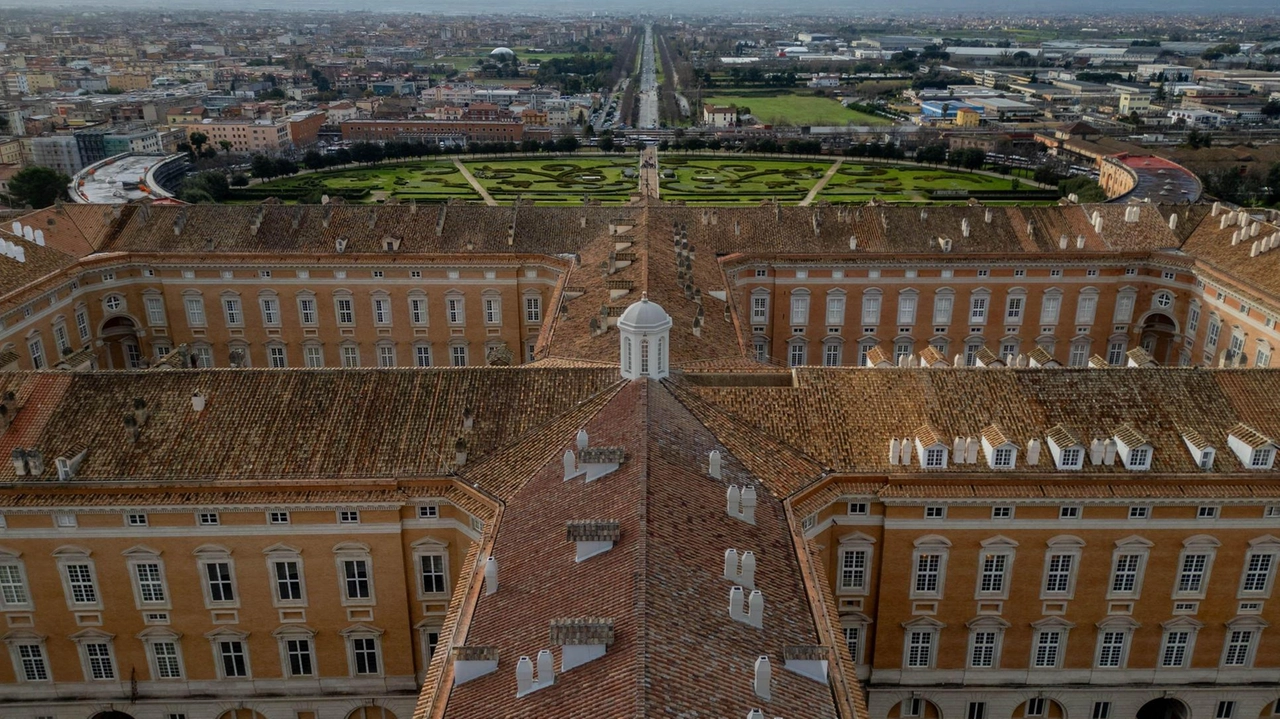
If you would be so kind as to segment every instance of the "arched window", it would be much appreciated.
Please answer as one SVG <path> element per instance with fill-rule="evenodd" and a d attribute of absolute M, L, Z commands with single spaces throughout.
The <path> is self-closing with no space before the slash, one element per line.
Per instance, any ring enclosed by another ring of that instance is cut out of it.
<path fill-rule="evenodd" d="M 649 343 L 648 339 L 641 338 L 640 343 L 640 375 L 645 376 L 649 376 Z"/>

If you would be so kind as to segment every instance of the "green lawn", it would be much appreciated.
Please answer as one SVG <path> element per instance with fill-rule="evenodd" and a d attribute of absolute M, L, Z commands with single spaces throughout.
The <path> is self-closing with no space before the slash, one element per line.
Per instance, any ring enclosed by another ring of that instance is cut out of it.
<path fill-rule="evenodd" d="M 884 126 L 892 123 L 887 119 L 843 107 L 837 100 L 813 95 L 783 93 L 772 96 L 726 92 L 704 97 L 703 102 L 716 105 L 746 107 L 760 122 L 773 125 L 818 126 L 843 126 L 848 124 L 878 126 Z"/>
<path fill-rule="evenodd" d="M 539 159 L 503 160 L 485 160 L 465 163 L 468 169 L 497 201 L 510 201 L 519 197 L 540 202 L 580 202 L 584 196 L 608 202 L 625 202 L 638 188 L 637 161 L 634 157 L 593 157 L 585 156 Z"/>
<path fill-rule="evenodd" d="M 865 202 L 873 198 L 891 202 L 920 202 L 929 200 L 928 190 L 1012 190 L 1011 179 L 997 178 L 968 172 L 907 166 L 888 166 L 845 163 L 819 194 L 817 198 L 838 202 Z"/>
<path fill-rule="evenodd" d="M 392 197 L 407 201 L 443 202 L 455 196 L 479 201 L 479 196 L 453 164 L 447 161 L 418 161 L 367 168 L 362 168 L 310 174 L 281 179 L 255 186 L 255 188 L 279 188 L 286 199 L 295 200 L 304 198 L 289 196 L 342 191 L 366 194 L 350 201 L 374 203 Z"/>
<path fill-rule="evenodd" d="M 736 203 L 756 203 L 763 199 L 775 198 L 785 202 L 799 202 L 829 169 L 831 163 L 820 161 L 806 161 L 730 159 L 670 156 L 664 155 L 659 159 L 662 172 L 661 193 L 663 199 L 693 202 Z"/>

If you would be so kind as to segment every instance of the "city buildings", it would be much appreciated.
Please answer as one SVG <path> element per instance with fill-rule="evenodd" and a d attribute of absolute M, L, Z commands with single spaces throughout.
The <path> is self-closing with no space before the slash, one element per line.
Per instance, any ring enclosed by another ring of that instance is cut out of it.
<path fill-rule="evenodd" d="M 900 717 L 1253 717 L 1276 711 L 1275 579 L 1280 376 L 1268 368 L 1276 341 L 1275 218 L 1220 206 L 1136 204 L 1046 207 L 613 207 L 68 205 L 26 215 L 4 230 L 0 413 L 13 473 L 0 491 L 0 604 L 10 662 L 0 662 L 0 695 L 7 716 L 188 719 L 467 717 L 518 715 Z"/>

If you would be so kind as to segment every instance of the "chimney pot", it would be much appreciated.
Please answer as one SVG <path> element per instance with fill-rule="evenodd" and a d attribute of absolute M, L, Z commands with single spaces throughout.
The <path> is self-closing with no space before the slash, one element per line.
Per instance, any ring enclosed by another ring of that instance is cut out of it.
<path fill-rule="evenodd" d="M 589 444 L 589 438 L 585 429 L 581 429 L 577 432 L 576 439 L 576 444 L 579 450 L 584 450 L 588 448 Z"/>
<path fill-rule="evenodd" d="M 564 475 L 564 480 L 567 481 L 573 478 L 577 473 L 576 459 L 572 449 L 566 449 L 563 457 Z"/>
<path fill-rule="evenodd" d="M 207 398 L 202 392 L 198 391 L 192 395 L 191 402 L 193 411 L 201 413 L 206 406 Z"/>
<path fill-rule="evenodd" d="M 521 696 L 530 692 L 533 688 L 533 680 L 534 670 L 532 660 L 527 656 L 521 656 L 518 660 L 516 669 L 517 685 L 517 696 Z"/>
<path fill-rule="evenodd" d="M 755 511 L 757 503 L 756 491 L 754 486 L 746 486 L 742 492 L 742 508 L 741 517 L 744 522 L 755 525 Z"/>
<path fill-rule="evenodd" d="M 746 618 L 743 606 L 743 589 L 736 585 L 730 588 L 729 601 L 729 612 L 730 618 L 736 621 L 745 622 Z"/>
<path fill-rule="evenodd" d="M 748 600 L 749 604 L 747 622 L 748 623 L 758 628 L 762 628 L 762 623 L 764 604 L 763 594 L 758 590 L 753 590 L 750 595 Z"/>
<path fill-rule="evenodd" d="M 722 479 L 721 470 L 721 453 L 717 450 L 712 450 L 709 455 L 709 475 L 713 478 L 718 479 Z"/>
<path fill-rule="evenodd" d="M 484 583 L 486 595 L 493 595 L 498 589 L 498 565 L 497 560 L 491 556 L 486 559 L 484 571 Z"/>

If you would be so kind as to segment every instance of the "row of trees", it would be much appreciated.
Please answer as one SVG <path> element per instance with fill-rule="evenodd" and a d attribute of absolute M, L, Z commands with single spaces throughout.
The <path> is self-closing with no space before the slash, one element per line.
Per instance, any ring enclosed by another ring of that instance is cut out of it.
<path fill-rule="evenodd" d="M 1221 200 L 1245 206 L 1267 205 L 1280 207 L 1280 161 L 1265 169 L 1259 168 L 1249 169 L 1243 166 L 1201 173 L 1200 176 L 1206 193 Z"/>
<path fill-rule="evenodd" d="M 933 143 L 917 148 L 913 158 L 918 162 L 937 165 L 946 164 L 952 167 L 973 170 L 981 169 L 984 165 L 986 160 L 986 152 L 977 148 L 962 148 L 950 150 L 946 144 L 940 143 Z"/>

